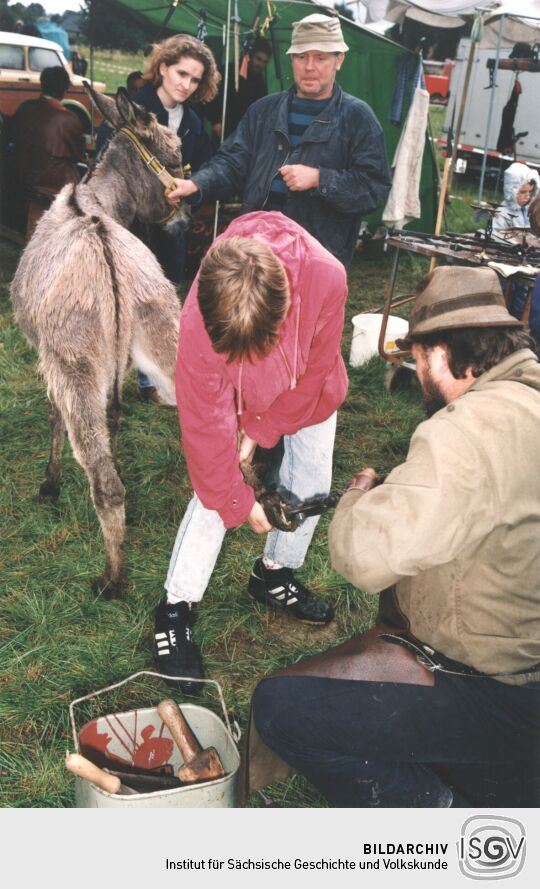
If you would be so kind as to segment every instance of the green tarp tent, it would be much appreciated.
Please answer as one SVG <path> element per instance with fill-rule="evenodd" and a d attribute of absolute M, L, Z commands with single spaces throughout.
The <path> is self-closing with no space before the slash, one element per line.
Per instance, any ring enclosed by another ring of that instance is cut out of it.
<path fill-rule="evenodd" d="M 379 120 L 384 130 L 390 163 L 399 139 L 401 128 L 390 123 L 388 116 L 397 79 L 400 62 L 409 52 L 405 48 L 342 17 L 341 22 L 346 42 L 350 48 L 338 77 L 339 84 L 348 92 L 368 102 Z M 169 10 L 174 7 L 162 37 L 179 31 L 196 35 L 202 7 L 205 12 L 209 44 L 217 56 L 222 47 L 229 9 L 234 13 L 234 3 L 229 4 L 226 0 L 181 0 L 176 4 L 162 0 L 112 0 L 119 6 L 127 8 L 134 17 L 154 25 L 157 36 Z M 276 65 L 272 61 L 267 69 L 268 89 L 272 92 L 289 87 L 292 82 L 291 66 L 286 51 L 290 44 L 292 23 L 313 12 L 322 10 L 320 6 L 303 0 L 263 3 L 253 0 L 238 0 L 238 12 L 240 20 L 240 46 L 250 31 L 256 14 L 260 9 L 260 25 L 264 22 L 269 7 L 274 17 L 273 28 L 279 55 L 280 78 L 276 76 Z M 413 229 L 428 232 L 433 231 L 436 212 L 435 168 L 431 146 L 426 135 L 421 182 L 422 218 L 411 223 Z M 370 228 L 377 223 L 381 213 L 369 217 Z M 408 106 L 408 90 L 402 121 L 404 122 Z M 233 54 L 231 37 L 230 59 Z"/>

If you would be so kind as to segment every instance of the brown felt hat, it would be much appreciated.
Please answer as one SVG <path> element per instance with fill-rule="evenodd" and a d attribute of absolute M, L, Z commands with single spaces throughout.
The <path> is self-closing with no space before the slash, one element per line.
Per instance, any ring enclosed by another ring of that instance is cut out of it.
<path fill-rule="evenodd" d="M 329 16 L 318 13 L 314 13 L 293 24 L 291 45 L 286 54 L 299 54 L 310 51 L 329 52 L 346 52 L 349 48 L 344 41 L 339 19 L 335 16 Z"/>
<path fill-rule="evenodd" d="M 409 329 L 407 337 L 395 341 L 400 349 L 409 349 L 412 337 L 450 329 L 482 327 L 522 327 L 522 323 L 512 316 L 507 310 L 497 274 L 490 267 L 472 268 L 460 266 L 443 266 L 435 269 L 427 286 L 417 297 L 413 311 L 409 319 Z"/>

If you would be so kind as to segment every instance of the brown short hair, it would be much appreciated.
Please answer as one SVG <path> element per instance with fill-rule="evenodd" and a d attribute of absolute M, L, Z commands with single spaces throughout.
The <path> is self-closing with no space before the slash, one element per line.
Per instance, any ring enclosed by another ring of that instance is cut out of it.
<path fill-rule="evenodd" d="M 513 353 L 522 349 L 536 350 L 535 342 L 523 329 L 498 327 L 479 327 L 477 328 L 458 328 L 423 334 L 413 335 L 407 338 L 410 345 L 417 344 L 427 350 L 441 344 L 446 346 L 449 368 L 455 379 L 465 379 L 468 368 L 476 379 Z"/>
<path fill-rule="evenodd" d="M 243 357 L 264 356 L 277 342 L 280 327 L 287 313 L 289 305 L 289 285 L 285 268 L 269 247 L 257 240 L 235 236 L 222 240 L 211 247 L 202 262 L 199 275 L 198 299 L 205 326 L 216 352 L 228 355 L 228 363 Z"/>
<path fill-rule="evenodd" d="M 208 102 L 216 96 L 221 76 L 218 71 L 214 56 L 209 48 L 197 38 L 184 34 L 179 34 L 153 45 L 152 51 L 146 63 L 144 78 L 151 81 L 154 87 L 160 87 L 162 80 L 159 70 L 162 64 L 169 66 L 177 64 L 182 57 L 189 57 L 198 61 L 203 65 L 204 70 L 201 82 L 197 89 L 190 98 L 190 102 Z"/>

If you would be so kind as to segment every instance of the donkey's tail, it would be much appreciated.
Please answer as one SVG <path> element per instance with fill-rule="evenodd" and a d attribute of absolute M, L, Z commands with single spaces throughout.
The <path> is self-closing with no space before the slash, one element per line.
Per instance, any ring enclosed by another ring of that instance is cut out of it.
<path fill-rule="evenodd" d="M 116 362 L 115 367 L 112 398 L 113 408 L 117 411 L 120 407 L 120 388 L 119 384 L 120 374 L 119 364 L 120 356 L 120 302 L 119 283 L 110 243 L 110 234 L 105 220 L 101 217 L 94 214 L 87 214 L 79 203 L 77 195 L 77 186 L 74 185 L 68 199 L 68 205 L 77 217 L 84 218 L 94 226 L 96 235 L 101 242 L 105 260 L 109 269 L 114 302 L 115 348 Z"/>

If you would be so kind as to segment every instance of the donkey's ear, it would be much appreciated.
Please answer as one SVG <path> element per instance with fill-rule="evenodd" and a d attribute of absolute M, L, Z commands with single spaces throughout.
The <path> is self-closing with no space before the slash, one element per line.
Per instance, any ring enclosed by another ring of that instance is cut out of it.
<path fill-rule="evenodd" d="M 119 115 L 115 99 L 94 90 L 88 81 L 83 81 L 83 85 L 86 92 L 90 97 L 98 110 L 109 124 L 115 129 L 125 125 L 125 121 Z"/>
<path fill-rule="evenodd" d="M 116 104 L 117 110 L 123 121 L 122 125 L 127 125 L 142 133 L 147 133 L 155 116 L 136 103 L 132 102 L 125 88 L 119 86 L 116 97 Z"/>

